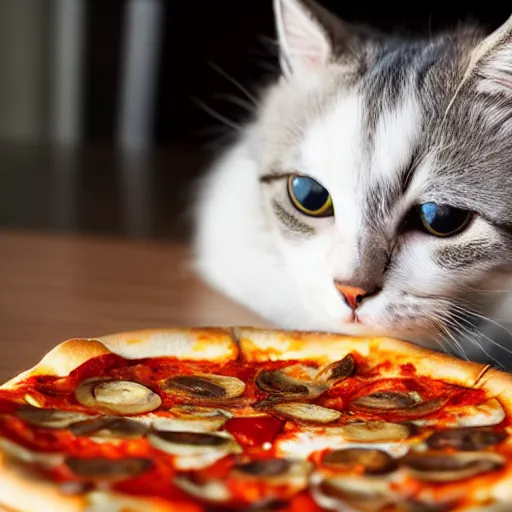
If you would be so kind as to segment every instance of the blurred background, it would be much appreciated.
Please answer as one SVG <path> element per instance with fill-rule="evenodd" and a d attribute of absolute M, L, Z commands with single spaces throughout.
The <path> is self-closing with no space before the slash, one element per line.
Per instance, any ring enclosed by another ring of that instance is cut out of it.
<path fill-rule="evenodd" d="M 0 227 L 177 240 L 185 240 L 190 232 L 188 214 L 196 178 L 203 172 L 215 151 L 230 141 L 238 125 L 252 113 L 251 97 L 277 73 L 271 0 L 0 0 Z M 469 16 L 480 21 L 492 29 L 504 22 L 511 7 L 492 2 L 435 5 L 429 2 L 367 2 L 344 0 L 323 0 L 324 5 L 349 20 L 366 22 L 379 28 L 426 32 L 446 28 Z"/>

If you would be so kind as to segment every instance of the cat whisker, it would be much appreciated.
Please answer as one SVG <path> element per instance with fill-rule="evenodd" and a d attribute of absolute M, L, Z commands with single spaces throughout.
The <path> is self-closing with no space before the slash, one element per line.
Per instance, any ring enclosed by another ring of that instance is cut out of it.
<path fill-rule="evenodd" d="M 222 69 L 216 64 L 212 62 L 209 62 L 209 66 L 222 76 L 233 85 L 241 92 L 242 92 L 253 105 L 254 107 L 258 107 L 258 100 L 255 95 L 254 95 L 244 86 L 237 80 Z"/>
<path fill-rule="evenodd" d="M 238 132 L 242 132 L 242 126 L 233 121 L 226 117 L 221 114 L 201 101 L 195 98 L 192 98 L 192 101 L 200 108 L 208 114 L 213 118 L 222 123 L 226 126 Z"/>
<path fill-rule="evenodd" d="M 454 337 L 450 331 L 444 324 L 440 324 L 441 329 L 445 332 L 448 337 L 453 341 L 454 345 L 457 349 L 457 350 L 463 359 L 468 360 L 470 360 L 469 359 L 463 347 L 458 340 Z M 445 340 L 449 341 L 446 337 Z"/>
<path fill-rule="evenodd" d="M 492 345 L 496 346 L 500 349 L 512 355 L 512 350 L 499 343 L 480 331 L 477 327 L 473 325 L 470 321 L 454 312 L 453 318 L 458 320 L 459 323 L 462 327 L 461 321 L 465 322 L 471 326 L 474 330 L 476 335 L 477 332 L 480 336 L 480 337 L 485 339 L 489 341 Z M 484 349 L 479 345 L 482 350 Z"/>
<path fill-rule="evenodd" d="M 254 113 L 256 110 L 255 106 L 251 103 L 235 96 L 227 94 L 220 93 L 212 95 L 214 98 L 226 101 L 234 105 L 240 106 L 250 113 Z"/>
<path fill-rule="evenodd" d="M 450 345 L 443 335 L 443 332 L 441 328 L 441 324 L 439 320 L 438 319 L 434 319 L 435 322 L 434 327 L 435 331 L 437 335 L 434 339 L 435 342 L 440 346 L 442 351 L 447 353 L 451 351 Z M 445 340 L 448 344 L 448 348 L 444 345 Z"/>
<path fill-rule="evenodd" d="M 451 305 L 459 311 L 465 314 L 476 317 L 483 320 L 491 323 L 496 326 L 500 329 L 504 331 L 509 335 L 512 337 L 512 332 L 507 329 L 501 324 L 490 318 L 483 315 L 477 313 L 461 306 L 456 304 Z"/>
<path fill-rule="evenodd" d="M 499 361 L 487 351 L 484 347 L 478 340 L 474 333 L 469 329 L 456 322 L 450 326 L 455 332 L 466 338 L 477 346 L 479 350 L 483 352 L 489 359 L 491 361 L 496 365 L 500 367 L 503 367 Z"/>

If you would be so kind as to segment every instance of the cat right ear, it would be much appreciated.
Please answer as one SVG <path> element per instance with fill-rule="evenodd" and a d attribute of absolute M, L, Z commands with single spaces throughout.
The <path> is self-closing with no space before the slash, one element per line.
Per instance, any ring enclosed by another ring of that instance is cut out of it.
<path fill-rule="evenodd" d="M 333 46 L 326 21 L 333 23 L 333 17 L 323 9 L 309 0 L 274 0 L 274 9 L 280 53 L 280 63 L 283 74 L 288 78 L 317 70 L 327 65 L 332 58 Z"/>

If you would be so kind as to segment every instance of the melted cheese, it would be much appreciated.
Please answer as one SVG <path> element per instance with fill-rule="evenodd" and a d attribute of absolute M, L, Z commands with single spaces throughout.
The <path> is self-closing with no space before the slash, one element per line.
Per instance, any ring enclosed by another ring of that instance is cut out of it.
<path fill-rule="evenodd" d="M 294 433 L 277 440 L 276 445 L 277 454 L 284 457 L 296 457 L 304 459 L 308 458 L 311 453 L 328 449 L 357 448 L 370 448 L 379 449 L 386 452 L 396 458 L 404 456 L 409 450 L 408 442 L 387 442 L 375 443 L 351 442 L 345 439 L 342 433 L 336 429 L 330 431 L 326 429 L 325 433 L 310 432 L 306 431 Z"/>

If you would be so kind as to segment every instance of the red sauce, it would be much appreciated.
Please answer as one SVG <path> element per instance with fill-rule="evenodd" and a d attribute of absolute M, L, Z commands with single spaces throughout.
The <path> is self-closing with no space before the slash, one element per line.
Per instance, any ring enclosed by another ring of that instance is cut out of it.
<path fill-rule="evenodd" d="M 74 395 L 76 387 L 84 380 L 106 376 L 110 379 L 131 380 L 141 383 L 161 395 L 163 411 L 177 404 L 211 405 L 174 396 L 165 392 L 161 385 L 171 376 L 181 374 L 216 373 L 238 377 L 247 384 L 244 396 L 231 402 L 225 407 L 244 408 L 268 396 L 255 385 L 255 377 L 261 369 L 275 370 L 290 365 L 308 363 L 292 361 L 256 363 L 246 366 L 238 361 L 221 364 L 177 360 L 173 358 L 126 360 L 119 356 L 110 354 L 89 360 L 66 377 L 35 376 L 28 379 L 12 391 L 0 391 L 0 435 L 31 450 L 50 453 L 61 452 L 74 457 L 95 457 L 122 458 L 128 455 L 146 457 L 152 460 L 154 467 L 143 475 L 115 484 L 116 489 L 127 494 L 142 496 L 158 496 L 183 505 L 183 512 L 193 512 L 201 510 L 189 498 L 172 483 L 176 472 L 173 468 L 174 457 L 153 448 L 146 439 L 128 440 L 114 444 L 98 443 L 86 437 L 76 437 L 67 429 L 55 430 L 30 425 L 12 415 L 27 393 L 44 407 L 87 412 L 92 412 L 77 402 Z M 228 476 L 236 461 L 247 457 L 262 458 L 276 456 L 271 444 L 281 432 L 302 428 L 292 421 L 285 422 L 272 416 L 231 418 L 223 428 L 232 434 L 243 449 L 243 454 L 225 457 L 209 467 L 193 473 L 194 478 L 205 481 L 217 478 L 226 478 L 240 503 L 270 497 L 281 498 L 287 501 L 286 512 L 317 512 L 321 511 L 306 492 L 287 497 L 286 490 L 278 487 L 271 489 L 257 481 L 249 485 Z M 484 391 L 467 389 L 415 375 L 415 367 L 409 363 L 400 365 L 400 378 L 382 378 L 383 372 L 394 368 L 390 361 L 373 367 L 358 354 L 354 354 L 358 370 L 356 375 L 344 380 L 316 399 L 315 403 L 351 413 L 351 402 L 356 398 L 380 391 L 417 392 L 425 402 L 445 397 L 449 405 L 472 405 L 484 402 L 486 398 Z M 64 464 L 50 471 L 41 469 L 46 476 L 57 482 L 80 481 Z M 392 421 L 400 421 L 409 419 L 395 412 L 384 411 L 372 413 L 357 411 L 360 419 L 382 419 Z M 320 454 L 312 454 L 311 460 L 318 463 Z M 442 415 L 442 410 L 428 416 L 435 417 Z M 346 421 L 345 414 L 337 423 Z"/>
<path fill-rule="evenodd" d="M 250 417 L 246 418 L 234 418 L 229 420 L 223 427 L 232 434 L 242 447 L 257 447 L 264 448 L 265 443 L 271 443 L 282 428 L 284 422 L 274 417 Z"/>

